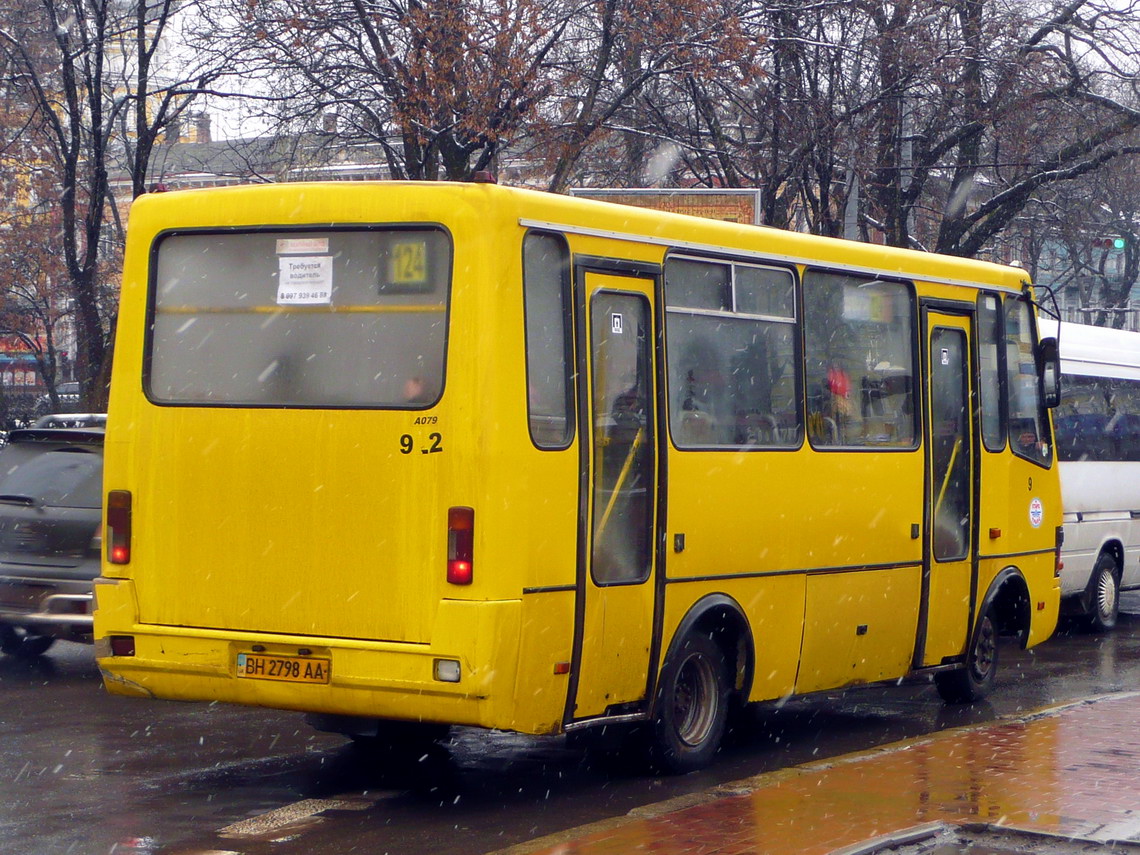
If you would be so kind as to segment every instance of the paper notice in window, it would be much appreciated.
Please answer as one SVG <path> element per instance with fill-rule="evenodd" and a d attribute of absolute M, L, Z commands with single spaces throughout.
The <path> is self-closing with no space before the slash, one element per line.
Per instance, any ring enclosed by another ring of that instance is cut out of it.
<path fill-rule="evenodd" d="M 279 277 L 276 302 L 280 305 L 307 305 L 331 303 L 331 295 L 333 275 L 331 256 L 296 256 L 279 258 Z"/>
<path fill-rule="evenodd" d="M 329 253 L 329 242 L 327 238 L 283 238 L 276 241 L 276 251 L 277 255 L 293 254 L 310 255 L 316 253 Z"/>

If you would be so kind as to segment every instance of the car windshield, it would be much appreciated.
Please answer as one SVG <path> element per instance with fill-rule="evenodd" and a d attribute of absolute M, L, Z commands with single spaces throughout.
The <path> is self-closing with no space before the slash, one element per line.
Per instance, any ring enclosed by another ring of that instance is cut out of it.
<path fill-rule="evenodd" d="M 27 457 L 9 469 L 4 468 L 4 461 L 0 459 L 0 502 L 4 501 L 63 507 L 100 508 L 101 504 L 102 457 L 97 453 L 82 449 L 65 448 L 53 450 Z M 13 461 L 7 461 L 10 467 Z"/>

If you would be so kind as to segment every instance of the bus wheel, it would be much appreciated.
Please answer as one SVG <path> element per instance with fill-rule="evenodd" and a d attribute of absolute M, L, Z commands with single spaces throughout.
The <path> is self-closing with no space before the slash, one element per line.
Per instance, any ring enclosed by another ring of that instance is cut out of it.
<path fill-rule="evenodd" d="M 702 768 L 710 763 L 719 747 L 725 731 L 729 700 L 728 668 L 723 652 L 709 635 L 693 633 L 688 635 L 667 662 L 663 671 L 656 696 L 651 745 L 651 758 L 655 767 L 667 773 L 678 774 Z"/>
<path fill-rule="evenodd" d="M 1119 606 L 1119 577 L 1116 559 L 1110 554 L 1102 552 L 1094 568 L 1090 588 L 1090 608 L 1087 619 L 1087 625 L 1092 631 L 1103 632 L 1113 629 L 1117 622 Z"/>
<path fill-rule="evenodd" d="M 994 682 L 998 663 L 998 632 L 992 606 L 982 616 L 973 639 L 965 667 L 957 670 L 935 674 L 935 683 L 941 697 L 948 703 L 971 703 L 986 697 Z"/>

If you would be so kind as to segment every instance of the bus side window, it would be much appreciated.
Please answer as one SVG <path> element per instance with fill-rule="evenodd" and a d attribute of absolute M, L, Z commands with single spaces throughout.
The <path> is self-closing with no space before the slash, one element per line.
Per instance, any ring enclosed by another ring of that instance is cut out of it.
<path fill-rule="evenodd" d="M 673 257 L 666 262 L 667 352 L 671 433 L 677 447 L 790 447 L 799 445 L 801 432 L 797 390 L 799 386 L 795 318 L 795 280 L 790 270 L 759 265 Z"/>
<path fill-rule="evenodd" d="M 816 447 L 915 447 L 914 387 L 914 298 L 907 284 L 812 270 L 804 278 L 805 350 L 809 438 Z"/>
<path fill-rule="evenodd" d="M 978 302 L 978 342 L 980 377 L 979 384 L 983 444 L 988 451 L 995 452 L 1004 450 L 1005 440 L 1002 400 L 1001 367 L 1000 362 L 1003 333 L 1000 298 L 992 294 L 982 294 Z"/>
<path fill-rule="evenodd" d="M 531 232 L 525 237 L 523 249 L 523 277 L 525 312 L 527 400 L 530 435 L 535 446 L 545 449 L 561 449 L 568 446 L 574 434 L 573 384 L 570 373 L 571 359 L 569 352 L 571 311 L 569 254 L 563 237 Z"/>

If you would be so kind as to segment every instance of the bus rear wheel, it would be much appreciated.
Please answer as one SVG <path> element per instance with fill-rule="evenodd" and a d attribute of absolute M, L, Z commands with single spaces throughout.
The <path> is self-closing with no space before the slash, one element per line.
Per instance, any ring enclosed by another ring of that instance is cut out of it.
<path fill-rule="evenodd" d="M 982 699 L 988 694 L 995 680 L 998 662 L 998 630 L 992 606 L 981 617 L 971 644 L 965 667 L 952 671 L 935 674 L 935 683 L 941 697 L 948 703 L 971 703 Z"/>
<path fill-rule="evenodd" d="M 1105 632 L 1114 628 L 1117 622 L 1119 606 L 1119 572 L 1115 558 L 1111 554 L 1102 553 L 1098 559 L 1093 571 L 1089 592 L 1090 605 L 1087 617 L 1087 625 L 1093 632 Z"/>
<path fill-rule="evenodd" d="M 666 773 L 679 774 L 702 768 L 710 763 L 718 750 L 725 731 L 729 702 L 728 666 L 723 651 L 710 635 L 690 632 L 671 656 L 663 669 L 655 700 L 650 751 L 653 765 Z"/>

